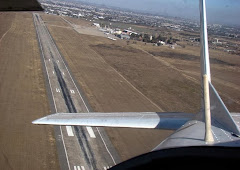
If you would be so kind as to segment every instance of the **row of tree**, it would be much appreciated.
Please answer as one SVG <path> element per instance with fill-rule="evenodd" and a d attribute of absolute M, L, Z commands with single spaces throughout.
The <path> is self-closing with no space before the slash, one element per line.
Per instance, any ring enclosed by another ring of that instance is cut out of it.
<path fill-rule="evenodd" d="M 141 41 L 149 43 L 159 43 L 157 42 L 162 41 L 166 43 L 170 44 L 177 43 L 175 42 L 180 40 L 176 39 L 171 36 L 168 38 L 169 37 L 165 37 L 161 35 L 156 36 L 152 36 L 148 34 L 131 34 L 130 37 L 133 40 Z"/>

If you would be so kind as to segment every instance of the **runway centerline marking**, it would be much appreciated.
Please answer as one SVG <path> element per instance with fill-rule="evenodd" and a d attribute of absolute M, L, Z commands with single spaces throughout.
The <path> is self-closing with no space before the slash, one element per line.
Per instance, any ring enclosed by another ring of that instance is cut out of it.
<path fill-rule="evenodd" d="M 71 126 L 66 126 L 66 128 L 68 136 L 74 136 L 74 134 Z"/>
<path fill-rule="evenodd" d="M 86 128 L 91 138 L 96 138 L 96 137 L 92 128 L 93 127 L 89 127 L 87 126 Z"/>

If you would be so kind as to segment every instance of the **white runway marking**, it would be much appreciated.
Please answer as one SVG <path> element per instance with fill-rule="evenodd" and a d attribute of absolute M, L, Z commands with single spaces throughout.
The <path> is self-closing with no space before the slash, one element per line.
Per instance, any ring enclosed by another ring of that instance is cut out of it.
<path fill-rule="evenodd" d="M 51 61 L 50 58 L 49 61 Z"/>
<path fill-rule="evenodd" d="M 60 92 L 60 89 L 56 88 L 56 92 Z"/>
<path fill-rule="evenodd" d="M 59 60 L 56 61 L 59 63 Z"/>
<path fill-rule="evenodd" d="M 91 138 L 96 138 L 96 137 L 92 128 L 93 127 L 86 127 L 89 134 Z"/>
<path fill-rule="evenodd" d="M 81 166 L 74 166 L 74 170 L 85 170 L 84 166 L 79 167 Z"/>
<path fill-rule="evenodd" d="M 100 136 L 107 151 L 111 157 L 115 165 L 116 165 L 115 159 L 114 159 L 107 146 L 98 128 L 97 126 L 96 128 Z"/>
<path fill-rule="evenodd" d="M 71 93 L 75 94 L 75 91 L 74 90 L 70 90 Z"/>
<path fill-rule="evenodd" d="M 212 129 L 212 134 L 213 134 L 217 141 L 218 142 L 220 142 L 219 138 L 217 137 L 213 130 Z"/>
<path fill-rule="evenodd" d="M 71 126 L 66 126 L 66 128 L 68 136 L 74 136 L 74 134 Z"/>
<path fill-rule="evenodd" d="M 64 74 L 66 73 L 62 72 L 63 75 L 66 75 Z"/>
<path fill-rule="evenodd" d="M 54 70 L 53 73 L 54 74 L 55 74 Z"/>
<path fill-rule="evenodd" d="M 68 166 L 69 170 L 70 170 L 70 166 L 67 152 L 64 140 L 62 132 L 62 126 L 60 126 L 61 137 L 63 142 L 64 149 L 66 156 Z"/>

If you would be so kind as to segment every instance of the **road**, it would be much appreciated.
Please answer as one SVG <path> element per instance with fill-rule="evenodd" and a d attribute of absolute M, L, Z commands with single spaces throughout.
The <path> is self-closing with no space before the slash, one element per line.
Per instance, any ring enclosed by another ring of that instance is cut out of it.
<path fill-rule="evenodd" d="M 120 162 L 120 159 L 103 128 L 82 127 L 74 126 L 55 126 L 55 132 L 61 169 L 85 170 L 92 169 L 107 169 Z M 87 102 L 75 80 L 67 66 L 66 62 L 61 54 L 39 14 L 33 13 L 34 22 L 42 58 L 47 85 L 48 95 L 50 99 L 51 109 L 52 113 L 69 112 L 73 113 L 78 112 L 87 112 L 92 111 Z"/>

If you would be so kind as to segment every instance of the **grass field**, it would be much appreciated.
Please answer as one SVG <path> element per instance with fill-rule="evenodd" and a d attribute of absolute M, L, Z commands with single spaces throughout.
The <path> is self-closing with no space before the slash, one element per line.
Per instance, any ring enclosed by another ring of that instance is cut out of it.
<path fill-rule="evenodd" d="M 50 113 L 50 110 L 45 87 L 39 50 L 35 30 L 31 13 L 19 12 L 21 13 L 10 12 L 12 13 L 0 13 L 0 24 L 1 22 L 0 32 L 0 114 L 1 119 L 0 126 L 0 169 L 59 169 L 59 164 L 56 150 L 55 139 L 52 126 L 37 126 L 30 123 L 34 120 Z"/>

